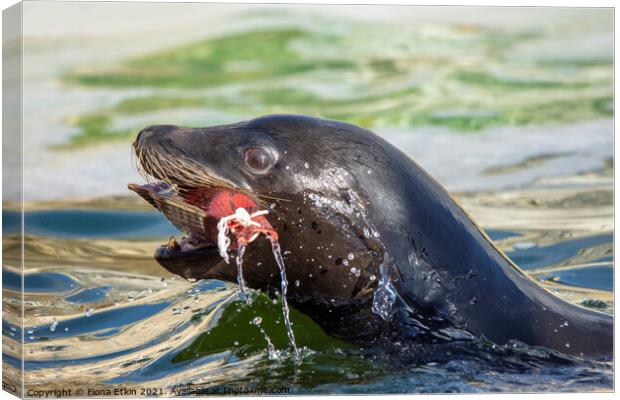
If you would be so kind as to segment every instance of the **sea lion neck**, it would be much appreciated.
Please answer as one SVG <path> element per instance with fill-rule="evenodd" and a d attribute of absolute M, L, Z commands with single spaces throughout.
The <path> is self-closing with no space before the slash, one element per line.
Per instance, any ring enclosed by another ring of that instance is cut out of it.
<path fill-rule="evenodd" d="M 409 206 L 396 225 L 377 224 L 383 240 L 389 243 L 398 277 L 394 282 L 395 287 L 406 303 L 421 313 L 432 309 L 432 314 L 448 321 L 457 327 L 500 344 L 513 340 L 547 347 L 571 354 L 611 354 L 611 342 L 609 338 L 610 316 L 565 302 L 549 292 L 535 282 L 498 250 L 488 237 L 470 218 L 466 213 L 434 179 L 412 162 L 408 162 L 408 169 L 399 179 L 403 182 L 396 196 L 406 196 Z M 371 202 L 371 214 L 377 205 Z"/>

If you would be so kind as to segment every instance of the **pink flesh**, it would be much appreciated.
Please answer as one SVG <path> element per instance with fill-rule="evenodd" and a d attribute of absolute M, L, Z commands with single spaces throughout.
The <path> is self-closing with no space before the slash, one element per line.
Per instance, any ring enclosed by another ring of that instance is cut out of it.
<path fill-rule="evenodd" d="M 224 217 L 234 214 L 238 208 L 243 208 L 250 214 L 259 211 L 257 204 L 246 194 L 230 189 L 209 187 L 194 190 L 185 195 L 185 200 L 189 203 L 202 209 L 210 216 L 218 220 Z M 237 239 L 238 243 L 247 244 L 256 238 L 256 233 L 261 233 L 273 239 L 277 239 L 278 235 L 269 222 L 263 215 L 253 218 L 254 221 L 260 224 L 261 227 L 251 226 L 246 227 L 236 221 L 229 221 L 228 226 L 230 230 Z"/>

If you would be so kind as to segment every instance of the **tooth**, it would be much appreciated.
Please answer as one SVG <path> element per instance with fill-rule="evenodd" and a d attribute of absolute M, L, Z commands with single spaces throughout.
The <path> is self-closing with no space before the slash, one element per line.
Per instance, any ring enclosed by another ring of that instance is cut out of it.
<path fill-rule="evenodd" d="M 179 250 L 180 248 L 180 246 L 176 240 L 175 236 L 171 236 L 169 239 L 168 244 L 168 248 L 175 250 Z"/>

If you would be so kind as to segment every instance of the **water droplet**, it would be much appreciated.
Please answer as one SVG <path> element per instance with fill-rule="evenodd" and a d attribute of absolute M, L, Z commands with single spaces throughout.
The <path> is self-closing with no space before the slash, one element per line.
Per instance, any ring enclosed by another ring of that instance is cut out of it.
<path fill-rule="evenodd" d="M 92 307 L 88 309 L 85 314 L 86 317 L 90 317 L 94 311 L 94 307 L 93 309 Z"/>
<path fill-rule="evenodd" d="M 380 233 L 376 231 L 373 231 L 373 236 L 377 238 L 380 237 Z"/>
<path fill-rule="evenodd" d="M 32 330 L 28 330 L 27 332 L 28 334 L 32 334 L 35 332 Z"/>
<path fill-rule="evenodd" d="M 300 281 L 298 280 L 295 281 L 295 286 L 298 287 L 300 286 Z"/>
<path fill-rule="evenodd" d="M 350 260 L 354 260 L 354 255 L 353 253 L 349 253 L 347 256 L 348 259 Z"/>
<path fill-rule="evenodd" d="M 570 343 L 566 343 L 565 346 L 568 348 L 570 348 Z"/>
<path fill-rule="evenodd" d="M 386 321 L 390 315 L 392 308 L 392 306 L 396 299 L 396 292 L 390 281 L 388 269 L 391 259 L 386 252 L 386 257 L 380 267 L 381 277 L 379 285 L 374 291 L 373 300 L 372 311 Z"/>
<path fill-rule="evenodd" d="M 234 345 L 237 346 L 239 345 L 239 342 L 238 341 L 234 341 Z"/>
<path fill-rule="evenodd" d="M 376 276 L 373 274 L 374 275 L 370 275 L 370 278 L 369 276 L 370 281 L 374 281 L 376 280 Z"/>
<path fill-rule="evenodd" d="M 68 326 L 67 328 L 66 326 L 64 329 L 65 332 L 68 332 L 69 330 Z"/>
<path fill-rule="evenodd" d="M 305 162 L 307 163 L 304 163 L 304 166 L 306 169 L 309 168 L 310 164 L 309 166 L 309 163 Z"/>
<path fill-rule="evenodd" d="M 287 170 L 290 170 L 290 166 L 286 165 L 288 166 L 285 166 L 286 171 Z"/>
<path fill-rule="evenodd" d="M 342 263 L 344 266 L 348 266 L 349 264 L 348 260 L 346 259 L 342 261 Z"/>
<path fill-rule="evenodd" d="M 370 174 L 373 172 L 369 169 L 368 171 L 367 169 L 367 173 Z"/>
<path fill-rule="evenodd" d="M 57 318 L 53 318 L 53 321 L 49 328 L 51 332 L 54 332 L 55 331 L 58 324 L 57 320 L 55 319 Z"/>
<path fill-rule="evenodd" d="M 252 321 L 254 325 L 260 325 L 262 322 L 262 318 L 259 316 L 256 317 L 252 320 L 254 321 Z"/>

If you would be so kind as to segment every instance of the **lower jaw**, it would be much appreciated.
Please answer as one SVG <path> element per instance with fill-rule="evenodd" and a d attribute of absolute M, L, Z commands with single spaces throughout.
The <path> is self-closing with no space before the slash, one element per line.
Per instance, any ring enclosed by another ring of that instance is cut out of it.
<path fill-rule="evenodd" d="M 204 245 L 190 246 L 185 246 L 178 248 L 174 248 L 168 245 L 162 245 L 156 249 L 155 254 L 155 259 L 174 259 L 186 257 L 194 255 L 199 255 L 208 254 L 212 252 L 218 252 L 217 246 L 213 244 L 202 244 Z"/>
<path fill-rule="evenodd" d="M 155 261 L 171 273 L 182 277 L 188 280 L 210 279 L 216 277 L 211 275 L 213 268 L 223 261 L 216 246 L 207 246 L 187 251 L 182 251 L 171 249 L 164 245 L 156 249 L 155 254 Z"/>

